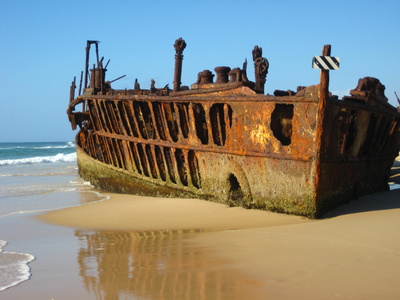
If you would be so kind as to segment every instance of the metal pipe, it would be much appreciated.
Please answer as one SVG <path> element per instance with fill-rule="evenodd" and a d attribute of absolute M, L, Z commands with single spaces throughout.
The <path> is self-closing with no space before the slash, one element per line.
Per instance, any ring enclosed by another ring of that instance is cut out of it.
<path fill-rule="evenodd" d="M 174 82 L 174 92 L 178 91 L 180 90 L 181 80 L 182 67 L 183 55 L 182 55 L 184 48 L 185 50 L 186 45 L 185 41 L 181 38 L 180 38 L 175 41 L 174 47 L 176 51 L 175 58 Z"/>

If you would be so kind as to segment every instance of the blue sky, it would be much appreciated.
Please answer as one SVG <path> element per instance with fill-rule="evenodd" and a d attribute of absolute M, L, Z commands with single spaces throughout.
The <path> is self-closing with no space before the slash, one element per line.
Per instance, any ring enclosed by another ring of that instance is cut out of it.
<path fill-rule="evenodd" d="M 324 44 L 332 44 L 332 55 L 341 58 L 341 70 L 331 72 L 330 91 L 341 96 L 356 86 L 359 78 L 367 76 L 377 77 L 386 87 L 386 95 L 392 105 L 397 105 L 394 90 L 400 95 L 400 0 L 334 0 L 304 1 L 294 0 L 200 1 L 148 0 L 144 1 L 58 0 L 0 0 L 0 105 L 0 142 L 47 141 L 72 141 L 75 134 L 71 129 L 65 112 L 69 99 L 69 87 L 74 76 L 79 76 L 84 67 L 84 50 L 87 39 L 100 40 L 100 55 L 110 60 L 106 79 L 111 80 L 123 75 L 128 76 L 112 84 L 114 88 L 132 88 L 137 77 L 143 88 L 148 88 L 153 77 L 157 87 L 172 86 L 174 58 L 173 42 L 180 37 L 186 40 L 187 46 L 184 52 L 182 83 L 188 86 L 196 81 L 197 73 L 205 69 L 213 70 L 217 66 L 241 67 L 246 57 L 249 62 L 248 75 L 252 81 L 251 51 L 256 44 L 263 48 L 263 56 L 269 60 L 270 66 L 266 86 L 266 93 L 273 93 L 274 89 L 295 90 L 297 86 L 319 84 L 319 71 L 311 68 L 312 57 L 320 54 Z"/>

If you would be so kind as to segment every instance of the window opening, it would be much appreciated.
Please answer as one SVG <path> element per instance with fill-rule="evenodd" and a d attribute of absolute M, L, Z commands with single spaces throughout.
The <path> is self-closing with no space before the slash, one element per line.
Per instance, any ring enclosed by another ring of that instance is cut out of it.
<path fill-rule="evenodd" d="M 294 105 L 290 104 L 276 104 L 274 110 L 271 115 L 271 122 L 270 127 L 273 132 L 274 136 L 280 141 L 282 145 L 286 146 L 291 144 L 292 130 L 292 124 Z"/>
<path fill-rule="evenodd" d="M 202 105 L 198 103 L 193 103 L 193 109 L 195 120 L 195 124 L 197 136 L 200 140 L 202 144 L 208 144 L 208 130 L 206 120 L 205 111 Z"/>

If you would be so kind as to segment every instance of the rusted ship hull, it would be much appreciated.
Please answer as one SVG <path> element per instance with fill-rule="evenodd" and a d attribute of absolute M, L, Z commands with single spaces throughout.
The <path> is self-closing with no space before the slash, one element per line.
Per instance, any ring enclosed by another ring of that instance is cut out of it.
<path fill-rule="evenodd" d="M 76 98 L 72 97 L 68 112 L 72 125 L 81 127 L 76 139 L 79 174 L 97 187 L 109 191 L 156 196 L 201 198 L 231 205 L 270 210 L 316 218 L 328 210 L 359 196 L 387 189 L 390 169 L 400 147 L 400 114 L 382 99 L 382 95 L 355 90 L 354 95 L 341 101 L 324 92 L 320 85 L 303 88 L 293 95 L 273 96 L 263 95 L 260 91 L 260 85 L 254 84 L 231 74 L 231 81 L 217 79 L 216 83 L 199 81 L 190 89 L 172 91 L 165 89 L 145 91 L 139 89 L 119 91 L 113 90 L 106 86 L 103 78 L 96 84 L 92 69 L 92 85 L 81 95 Z M 81 103 L 85 106 L 82 112 L 74 112 L 75 106 Z M 209 76 L 204 70 L 202 75 Z"/>

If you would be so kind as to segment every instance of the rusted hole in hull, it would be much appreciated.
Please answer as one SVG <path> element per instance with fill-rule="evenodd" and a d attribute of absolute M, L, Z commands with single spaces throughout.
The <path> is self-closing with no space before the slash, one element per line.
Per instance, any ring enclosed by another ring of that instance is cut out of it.
<path fill-rule="evenodd" d="M 228 117 L 230 121 L 232 114 L 232 110 L 230 106 L 227 106 L 228 107 L 227 112 L 228 116 L 226 116 L 225 115 L 224 107 L 227 104 L 219 103 L 213 105 L 210 110 L 210 117 L 212 128 L 213 139 L 215 144 L 219 146 L 221 146 L 225 145 L 226 141 L 226 134 L 227 126 L 231 125 L 230 124 L 226 124 L 225 119 Z"/>
<path fill-rule="evenodd" d="M 100 119 L 97 113 L 97 110 L 95 109 L 93 101 L 88 101 L 89 112 L 90 116 L 90 120 L 92 125 L 94 129 L 94 130 L 98 131 L 102 129 L 102 128 L 99 121 Z"/>
<path fill-rule="evenodd" d="M 109 149 L 113 149 L 114 163 L 115 161 L 114 166 L 120 168 L 124 168 L 124 167 L 122 159 L 122 155 L 119 146 L 118 141 L 114 139 L 110 139 L 110 144 L 111 148 Z"/>
<path fill-rule="evenodd" d="M 149 163 L 151 173 L 152 177 L 156 179 L 158 178 L 157 171 L 155 164 L 155 161 L 151 150 L 151 146 L 150 145 L 146 145 L 145 147 L 146 149 L 147 159 Z"/>
<path fill-rule="evenodd" d="M 108 116 L 109 116 L 111 127 L 112 132 L 119 134 L 122 134 L 121 127 L 120 129 L 119 122 L 119 118 L 118 113 L 115 107 L 114 101 L 107 101 L 105 102 Z"/>
<path fill-rule="evenodd" d="M 137 147 L 141 163 L 142 168 L 145 176 L 150 177 L 150 174 L 147 165 L 146 155 L 141 144 L 137 144 Z"/>
<path fill-rule="evenodd" d="M 162 114 L 161 105 L 159 102 L 153 102 L 152 105 L 155 117 L 155 120 L 158 132 L 161 139 L 165 141 L 167 140 L 165 130 L 164 122 L 165 120 Z"/>
<path fill-rule="evenodd" d="M 187 103 L 178 103 L 176 104 L 179 112 L 180 124 L 181 131 L 184 138 L 188 138 L 189 128 L 189 121 L 188 110 L 189 104 Z"/>
<path fill-rule="evenodd" d="M 104 126 L 106 131 L 112 133 L 114 132 L 110 119 L 110 117 L 108 111 L 107 106 L 105 101 L 101 101 L 100 103 L 99 101 L 100 107 L 100 108 L 104 117 Z"/>
<path fill-rule="evenodd" d="M 155 150 L 156 160 L 157 164 L 161 179 L 164 181 L 166 181 L 166 169 L 164 161 L 162 152 L 159 146 L 155 146 Z"/>
<path fill-rule="evenodd" d="M 174 183 L 176 183 L 175 173 L 174 168 L 172 157 L 171 149 L 167 147 L 164 147 L 164 154 L 166 162 L 168 168 L 168 172 L 170 180 Z"/>
<path fill-rule="evenodd" d="M 135 102 L 134 105 L 135 114 L 139 128 L 143 138 L 146 139 L 154 139 L 155 137 L 155 130 L 154 125 L 149 107 L 147 102 Z"/>
<path fill-rule="evenodd" d="M 128 169 L 127 155 L 126 155 L 123 144 L 122 145 L 123 141 L 119 140 L 116 140 L 116 143 L 118 147 L 119 152 L 121 155 L 120 161 L 121 165 L 121 168 L 126 169 Z"/>
<path fill-rule="evenodd" d="M 163 103 L 164 113 L 165 111 L 165 117 L 170 135 L 173 141 L 176 142 L 178 141 L 178 128 L 175 117 L 175 113 L 173 105 L 173 103 Z"/>
<path fill-rule="evenodd" d="M 123 102 L 123 107 L 124 105 L 125 110 L 129 125 L 131 129 L 132 133 L 134 137 L 139 137 L 138 130 L 136 124 L 136 122 L 134 118 L 134 114 L 131 107 L 129 103 L 125 102 Z"/>
<path fill-rule="evenodd" d="M 141 174 L 142 174 L 142 171 L 140 163 L 140 157 L 139 159 L 137 148 L 136 148 L 134 143 L 132 142 L 130 142 L 130 148 L 135 165 L 138 173 Z"/>
<path fill-rule="evenodd" d="M 229 174 L 228 180 L 229 186 L 228 198 L 234 202 L 234 203 L 231 203 L 232 205 L 236 203 L 235 202 L 239 202 L 243 200 L 244 196 L 244 194 L 241 187 L 239 182 L 237 178 L 234 174 Z"/>
<path fill-rule="evenodd" d="M 175 156 L 178 168 L 178 171 L 180 178 L 181 181 L 184 186 L 188 186 L 187 173 L 187 171 L 185 165 L 185 157 L 183 151 L 180 149 L 176 149 L 175 152 Z"/>
<path fill-rule="evenodd" d="M 132 134 L 132 133 L 127 121 L 128 119 L 128 118 L 125 111 L 123 104 L 123 102 L 119 102 L 117 103 L 118 107 L 118 110 L 121 116 L 121 122 L 126 133 L 131 136 Z"/>
<path fill-rule="evenodd" d="M 117 164 L 114 156 L 111 152 L 112 147 L 113 147 L 111 139 L 105 137 L 104 139 L 105 141 L 105 145 L 107 149 L 108 158 L 109 162 L 108 163 L 114 166 L 118 165 Z"/>
<path fill-rule="evenodd" d="M 105 138 L 101 136 L 97 136 L 99 147 L 98 147 L 101 151 L 101 155 L 102 159 L 101 161 L 106 163 L 109 164 L 110 164 L 110 162 L 106 148 L 105 139 Z"/>
<path fill-rule="evenodd" d="M 105 153 L 104 153 L 105 151 L 101 141 L 100 137 L 96 135 L 94 135 L 94 136 L 96 147 L 95 152 L 96 150 L 96 156 L 94 157 L 100 161 L 105 162 L 105 157 L 104 159 Z"/>
<path fill-rule="evenodd" d="M 192 150 L 190 150 L 188 154 L 188 157 L 190 172 L 192 180 L 192 184 L 197 188 L 199 189 L 201 186 L 201 180 L 199 170 L 198 161 L 195 152 Z"/>
<path fill-rule="evenodd" d="M 273 132 L 274 136 L 280 141 L 282 145 L 286 146 L 291 144 L 292 130 L 292 124 L 294 105 L 290 104 L 276 104 L 274 110 L 271 115 L 271 122 L 270 127 Z"/>
<path fill-rule="evenodd" d="M 193 109 L 195 120 L 196 133 L 202 144 L 208 144 L 208 132 L 206 120 L 205 111 L 202 105 L 198 103 L 194 103 L 193 105 Z"/>

